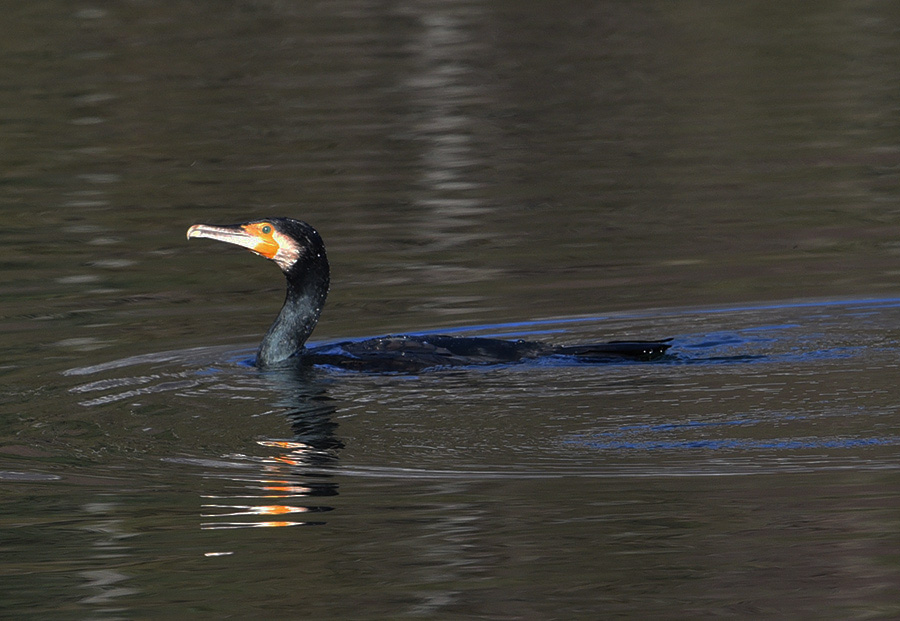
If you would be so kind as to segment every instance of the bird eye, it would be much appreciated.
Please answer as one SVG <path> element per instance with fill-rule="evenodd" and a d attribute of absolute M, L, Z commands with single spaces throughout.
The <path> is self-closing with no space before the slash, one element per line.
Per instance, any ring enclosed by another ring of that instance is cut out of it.
<path fill-rule="evenodd" d="M 261 232 L 266 235 L 271 234 L 272 230 L 272 228 L 270 225 L 266 224 L 261 227 Z"/>

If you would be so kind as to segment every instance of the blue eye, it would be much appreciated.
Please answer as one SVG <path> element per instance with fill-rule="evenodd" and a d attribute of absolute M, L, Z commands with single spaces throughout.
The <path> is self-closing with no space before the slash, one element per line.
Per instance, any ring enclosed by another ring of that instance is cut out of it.
<path fill-rule="evenodd" d="M 271 233 L 273 228 L 269 225 L 265 225 L 261 227 L 261 231 L 262 233 L 267 235 Z"/>

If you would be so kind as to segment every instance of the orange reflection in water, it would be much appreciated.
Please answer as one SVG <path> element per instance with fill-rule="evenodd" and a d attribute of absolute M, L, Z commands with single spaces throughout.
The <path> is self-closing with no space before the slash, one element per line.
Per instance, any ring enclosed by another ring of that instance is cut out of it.
<path fill-rule="evenodd" d="M 203 505 L 203 509 L 227 509 L 231 511 L 223 513 L 204 513 L 201 517 L 216 518 L 250 516 L 264 516 L 303 513 L 309 512 L 309 508 L 284 505 L 263 505 L 259 506 L 245 505 Z M 201 524 L 201 529 L 223 529 L 297 526 L 305 522 L 281 521 L 253 521 L 251 522 L 225 522 L 205 523 Z"/>
<path fill-rule="evenodd" d="M 201 524 L 201 529 L 205 530 L 226 529 L 255 528 L 280 527 L 287 527 L 305 525 L 305 522 L 271 521 L 265 521 L 263 522 L 227 522 L 207 523 Z"/>
<path fill-rule="evenodd" d="M 268 440 L 261 440 L 256 442 L 262 446 L 293 450 L 306 449 L 307 445 L 299 442 Z"/>
<path fill-rule="evenodd" d="M 301 467 L 307 464 L 311 455 L 316 453 L 315 449 L 306 444 L 301 442 L 282 440 L 261 440 L 256 442 L 261 446 L 272 448 L 276 448 L 289 451 L 288 453 L 279 455 L 274 455 L 262 459 L 263 463 Z"/>
<path fill-rule="evenodd" d="M 206 494 L 204 498 L 220 502 L 202 505 L 202 517 L 214 520 L 200 524 L 202 529 L 226 529 L 293 526 L 311 524 L 305 521 L 269 520 L 264 521 L 252 520 L 263 516 L 284 516 L 329 510 L 329 508 L 296 506 L 285 504 L 270 504 L 276 498 L 288 503 L 295 498 L 307 498 L 316 494 L 316 490 L 297 481 L 294 477 L 296 467 L 302 467 L 307 464 L 309 455 L 314 451 L 307 445 L 300 442 L 280 440 L 257 441 L 262 446 L 278 449 L 269 455 L 256 458 L 261 467 L 261 477 L 227 477 L 234 483 L 243 483 L 245 494 Z M 230 504 L 236 501 L 253 502 L 257 500 L 264 504 Z M 225 521 L 225 518 L 251 518 L 246 521 Z M 277 454 L 281 451 L 288 451 L 283 454 Z"/>
<path fill-rule="evenodd" d="M 305 513 L 310 510 L 305 507 L 297 507 L 285 505 L 264 505 L 260 506 L 242 505 L 203 505 L 203 508 L 239 509 L 228 513 L 216 514 L 203 514 L 203 517 L 219 517 L 249 515 L 276 515 L 294 513 Z"/>
<path fill-rule="evenodd" d="M 279 497 L 301 495 L 307 495 L 312 491 L 309 487 L 290 485 L 289 482 L 283 482 L 285 485 L 266 485 L 262 486 L 262 489 L 273 492 L 282 492 L 285 494 L 279 495 L 272 495 L 267 497 Z"/>

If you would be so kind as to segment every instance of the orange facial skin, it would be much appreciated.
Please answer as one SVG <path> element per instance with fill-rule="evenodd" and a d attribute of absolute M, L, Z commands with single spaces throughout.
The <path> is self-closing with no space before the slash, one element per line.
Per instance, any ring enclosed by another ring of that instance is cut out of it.
<path fill-rule="evenodd" d="M 256 253 L 269 259 L 274 259 L 280 248 L 280 246 L 273 236 L 275 229 L 272 225 L 266 222 L 244 224 L 241 228 L 247 233 L 257 239 L 257 244 L 249 249 Z"/>

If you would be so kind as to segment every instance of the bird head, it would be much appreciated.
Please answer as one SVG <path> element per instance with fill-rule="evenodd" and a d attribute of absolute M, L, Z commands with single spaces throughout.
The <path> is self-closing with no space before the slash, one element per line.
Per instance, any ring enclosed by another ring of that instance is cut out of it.
<path fill-rule="evenodd" d="M 187 232 L 187 238 L 207 238 L 240 246 L 273 261 L 287 274 L 303 260 L 324 259 L 324 246 L 320 237 L 313 227 L 304 222 L 288 218 L 269 218 L 231 225 L 217 225 L 197 224 L 190 227 Z"/>

